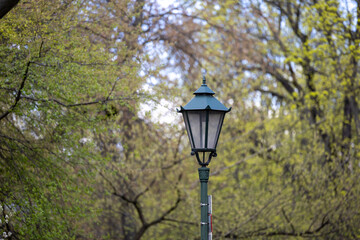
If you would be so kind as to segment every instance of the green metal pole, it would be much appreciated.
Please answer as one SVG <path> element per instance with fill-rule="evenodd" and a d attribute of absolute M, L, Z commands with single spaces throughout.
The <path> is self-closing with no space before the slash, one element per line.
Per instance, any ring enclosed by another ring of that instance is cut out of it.
<path fill-rule="evenodd" d="M 208 200 L 207 185 L 209 177 L 209 171 L 210 169 L 206 167 L 202 167 L 198 169 L 199 173 L 199 177 L 201 186 L 200 196 L 201 200 L 200 199 L 201 213 L 201 240 L 208 240 L 208 229 L 209 225 L 208 218 Z"/>

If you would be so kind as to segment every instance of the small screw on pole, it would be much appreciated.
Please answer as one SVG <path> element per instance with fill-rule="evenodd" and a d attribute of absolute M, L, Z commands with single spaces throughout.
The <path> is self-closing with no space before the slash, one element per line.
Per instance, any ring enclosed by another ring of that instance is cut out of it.
<path fill-rule="evenodd" d="M 206 69 L 202 69 L 203 83 L 203 85 L 206 85 L 206 78 L 205 77 L 207 72 Z"/>

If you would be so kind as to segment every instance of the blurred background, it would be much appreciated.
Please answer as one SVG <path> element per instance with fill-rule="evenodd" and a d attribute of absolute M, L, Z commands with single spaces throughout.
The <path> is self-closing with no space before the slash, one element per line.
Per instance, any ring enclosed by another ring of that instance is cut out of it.
<path fill-rule="evenodd" d="M 175 1 L 155 0 L 52 0 L 16 1 L 2 0 L 0 4 L 0 239 L 200 239 L 199 183 L 196 158 L 190 155 L 191 150 L 181 115 L 176 113 L 176 108 L 187 103 L 202 82 L 201 69 L 207 69 L 207 84 L 216 93 L 215 97 L 233 110 L 226 116 L 217 148 L 218 155 L 210 164 L 209 194 L 213 195 L 213 239 L 360 239 L 359 137 L 360 125 L 359 113 L 360 5 L 359 0 L 246 0 L 242 1 L 184 0 Z"/>

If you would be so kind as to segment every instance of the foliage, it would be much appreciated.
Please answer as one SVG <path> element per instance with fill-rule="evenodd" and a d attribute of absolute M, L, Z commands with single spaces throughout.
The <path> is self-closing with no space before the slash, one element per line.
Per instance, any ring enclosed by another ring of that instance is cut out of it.
<path fill-rule="evenodd" d="M 170 124 L 159 121 L 154 111 L 143 115 L 144 105 L 159 107 L 167 101 L 182 106 L 191 98 L 191 94 L 201 83 L 200 68 L 207 68 L 208 84 L 223 103 L 234 109 L 226 116 L 218 147 L 218 157 L 212 160 L 209 193 L 213 195 L 214 239 L 266 238 L 285 239 L 307 238 L 318 239 L 355 239 L 359 238 L 359 145 L 359 72 L 360 7 L 357 1 L 280 1 L 274 0 L 228 1 L 180 1 L 164 9 L 155 2 L 140 0 L 38 1 L 21 2 L 0 21 L 0 162 L 0 198 L 1 206 L 0 229 L 13 239 L 198 239 L 200 214 L 196 160 L 189 155 L 190 147 L 180 115 Z"/>
<path fill-rule="evenodd" d="M 359 238 L 358 211 L 354 211 L 359 200 L 357 181 L 359 174 L 359 148 L 358 73 L 360 28 L 356 19 L 360 12 L 356 2 L 318 1 L 249 1 L 245 2 L 225 1 L 197 1 L 197 7 L 183 12 L 181 30 L 192 51 L 189 60 L 207 68 L 213 82 L 209 84 L 225 102 L 232 104 L 234 110 L 227 116 L 221 138 L 219 157 L 222 161 L 211 164 L 213 173 L 210 179 L 212 183 L 210 192 L 214 194 L 214 208 L 215 236 L 222 238 L 251 238 L 262 237 L 287 238 L 291 237 L 351 239 Z M 177 63 L 191 75 L 195 64 Z M 180 54 L 184 51 L 168 44 L 169 49 Z"/>
<path fill-rule="evenodd" d="M 103 130 L 101 123 L 110 112 L 112 101 L 124 107 L 131 99 L 135 103 L 140 95 L 136 91 L 136 83 L 142 80 L 136 76 L 138 63 L 125 55 L 135 55 L 135 49 L 130 50 L 121 42 L 112 41 L 106 42 L 100 41 L 94 33 L 87 28 L 86 23 L 92 16 L 86 12 L 91 4 L 80 1 L 40 1 L 22 2 L 0 22 L 0 32 L 1 114 L 0 118 L 1 164 L 0 200 L 4 215 L 12 215 L 11 223 L 0 225 L 3 230 L 13 232 L 12 238 L 20 239 L 72 239 L 85 233 L 79 227 L 77 221 L 91 215 L 90 200 L 88 196 L 91 191 L 96 161 L 102 161 L 91 142 L 84 144 L 91 139 L 91 132 Z"/>

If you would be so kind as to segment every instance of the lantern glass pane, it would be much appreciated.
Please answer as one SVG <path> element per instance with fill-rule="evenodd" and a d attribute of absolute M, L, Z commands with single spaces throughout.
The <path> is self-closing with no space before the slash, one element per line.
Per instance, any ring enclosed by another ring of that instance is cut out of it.
<path fill-rule="evenodd" d="M 224 112 L 214 111 L 209 111 L 209 118 L 208 137 L 208 148 L 216 148 L 217 143 L 221 129 L 225 113 Z"/>
<path fill-rule="evenodd" d="M 182 114 L 183 114 L 183 118 L 185 123 L 186 129 L 189 139 L 190 143 L 192 148 L 194 148 L 194 146 L 192 136 L 192 132 L 190 132 L 189 123 L 188 124 L 188 119 L 187 115 L 188 116 L 186 111 L 183 111 Z"/>
<path fill-rule="evenodd" d="M 205 148 L 205 142 L 206 122 L 206 111 L 190 111 L 188 112 L 187 112 L 189 120 L 189 124 L 193 139 L 194 144 L 194 148 Z"/>
<path fill-rule="evenodd" d="M 199 111 L 183 111 L 183 116 L 187 132 L 190 142 L 192 149 L 202 149 L 206 151 L 206 149 L 216 149 L 217 144 L 221 129 L 225 114 L 225 112 L 220 111 L 204 110 Z"/>
<path fill-rule="evenodd" d="M 206 138 L 206 112 L 201 112 L 200 115 L 201 127 L 201 131 L 200 148 L 206 148 L 205 142 Z"/>

